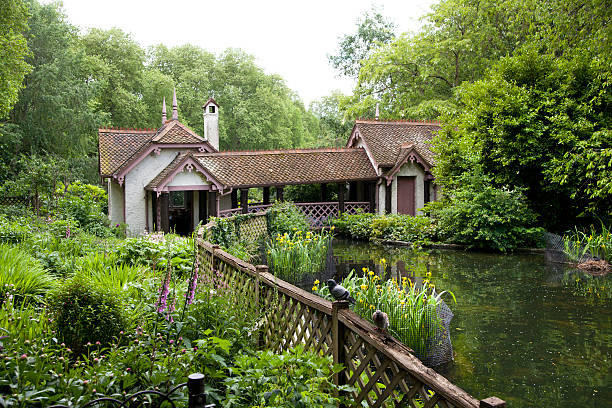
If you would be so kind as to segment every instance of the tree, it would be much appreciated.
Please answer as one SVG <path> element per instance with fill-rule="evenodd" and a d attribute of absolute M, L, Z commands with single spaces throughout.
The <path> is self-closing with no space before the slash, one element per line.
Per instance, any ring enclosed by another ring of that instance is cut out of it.
<path fill-rule="evenodd" d="M 345 145 L 352 129 L 352 122 L 345 120 L 340 109 L 341 102 L 345 96 L 339 91 L 334 91 L 331 95 L 322 97 L 321 99 L 311 102 L 308 110 L 318 119 L 319 127 L 314 143 L 319 147 L 328 146 L 338 147 Z"/>
<path fill-rule="evenodd" d="M 378 11 L 374 8 L 369 12 L 365 12 L 362 18 L 357 19 L 357 32 L 351 35 L 345 35 L 340 40 L 336 55 L 328 55 L 328 59 L 334 68 L 339 71 L 340 75 L 351 77 L 357 77 L 362 66 L 362 62 L 370 55 L 372 50 L 380 45 L 390 42 L 395 36 L 395 24 L 386 18 Z"/>
<path fill-rule="evenodd" d="M 584 217 L 587 223 L 596 217 L 612 221 L 612 211 L 608 203 L 612 200 L 612 120 L 609 113 L 612 109 L 611 75 L 609 67 L 603 65 L 589 53 L 581 54 L 570 60 L 556 59 L 551 55 L 542 55 L 532 47 L 500 61 L 485 78 L 472 84 L 466 83 L 458 89 L 460 109 L 458 115 L 444 118 L 445 126 L 433 141 L 437 157 L 435 172 L 437 181 L 445 186 L 450 194 L 460 186 L 463 175 L 475 171 L 482 171 L 496 187 L 524 188 L 532 208 L 541 214 L 545 227 L 560 230 L 571 225 L 578 216 Z"/>
<path fill-rule="evenodd" d="M 25 61 L 25 57 L 29 56 L 29 52 L 24 34 L 28 28 L 27 22 L 28 16 L 28 10 L 25 2 L 21 0 L 11 0 L 13 1 L 3 2 L 0 11 L 0 119 L 3 119 L 8 113 L 17 100 L 19 91 L 23 87 L 22 83 L 26 74 L 31 70 L 31 66 Z"/>

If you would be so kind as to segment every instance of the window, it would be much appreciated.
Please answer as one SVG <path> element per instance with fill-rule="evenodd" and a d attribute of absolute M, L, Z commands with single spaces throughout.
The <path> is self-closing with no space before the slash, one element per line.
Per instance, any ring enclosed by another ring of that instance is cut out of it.
<path fill-rule="evenodd" d="M 209 113 L 215 113 L 215 106 L 213 105 L 211 105 L 207 108 L 209 109 Z"/>
<path fill-rule="evenodd" d="M 170 192 L 170 207 L 175 208 L 185 208 L 185 191 L 174 191 Z"/>

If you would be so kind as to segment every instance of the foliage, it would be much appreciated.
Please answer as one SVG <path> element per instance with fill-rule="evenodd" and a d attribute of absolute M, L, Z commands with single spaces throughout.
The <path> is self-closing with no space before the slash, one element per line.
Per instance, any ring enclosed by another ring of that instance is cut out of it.
<path fill-rule="evenodd" d="M 313 147 L 344 147 L 350 135 L 353 123 L 345 118 L 340 108 L 343 100 L 347 97 L 339 91 L 334 91 L 328 96 L 324 96 L 317 100 L 311 102 L 309 106 L 309 110 L 319 121 L 319 130 L 316 134 L 317 138 L 313 142 Z M 287 186 L 285 192 L 287 199 L 288 188 L 291 186 Z M 297 201 L 295 198 L 291 200 Z"/>
<path fill-rule="evenodd" d="M 371 53 L 373 49 L 383 44 L 390 42 L 394 37 L 395 24 L 387 19 L 378 11 L 374 7 L 368 12 L 366 11 L 363 16 L 357 20 L 357 30 L 355 34 L 343 36 L 340 40 L 336 54 L 328 56 L 329 61 L 334 68 L 342 75 L 350 77 L 355 77 L 359 74 L 363 61 L 367 59 Z"/>
<path fill-rule="evenodd" d="M 394 279 L 382 282 L 379 276 L 367 268 L 363 268 L 364 276 L 358 276 L 352 271 L 341 283 L 356 301 L 354 311 L 365 319 L 372 321 L 372 315 L 376 310 L 380 310 L 388 315 L 389 321 L 389 332 L 401 342 L 415 351 L 415 355 L 421 359 L 426 359 L 436 345 L 434 341 L 440 331 L 445 330 L 437 313 L 437 309 L 445 293 L 449 293 L 454 298 L 453 293 L 444 291 L 437 294 L 434 284 L 430 282 L 431 273 L 428 272 L 422 284 L 416 284 L 404 276 L 401 282 Z M 318 286 L 319 282 L 315 281 L 314 291 L 328 300 L 333 300 L 327 285 L 323 284 Z M 381 264 L 385 265 L 386 260 L 382 259 Z"/>
<path fill-rule="evenodd" d="M 17 100 L 19 91 L 23 87 L 22 83 L 25 76 L 32 67 L 25 62 L 25 58 L 29 52 L 24 34 L 28 27 L 27 23 L 28 11 L 25 1 L 18 0 L 5 3 L 0 11 L 0 118 L 2 120 Z"/>
<path fill-rule="evenodd" d="M 533 48 L 509 58 L 502 59 L 483 80 L 462 86 L 458 95 L 462 107 L 460 114 L 447 118 L 445 127 L 433 140 L 438 159 L 434 170 L 438 181 L 451 190 L 459 185 L 461 176 L 476 169 L 489 177 L 494 187 L 508 186 L 523 187 L 533 209 L 542 215 L 544 224 L 549 228 L 567 228 L 577 215 L 601 217 L 605 222 L 611 215 L 609 205 L 611 180 L 608 156 L 611 148 L 609 111 L 610 107 L 609 76 L 599 60 L 590 58 L 585 52 L 569 61 L 541 55 Z M 563 212 L 567 217 L 556 217 Z"/>
<path fill-rule="evenodd" d="M 57 332 L 58 338 L 74 351 L 77 355 L 86 351 L 87 343 L 108 346 L 120 332 L 127 329 L 127 317 L 124 311 L 124 302 L 120 291 L 110 289 L 108 286 L 101 286 L 81 274 L 77 275 L 66 281 L 55 291 L 49 295 L 48 304 Z"/>
<path fill-rule="evenodd" d="M 18 247 L 6 244 L 0 244 L 0 292 L 0 300 L 4 300 L 4 290 L 10 286 L 12 294 L 16 296 L 20 301 L 30 297 L 34 297 L 38 300 L 49 290 L 55 287 L 56 283 L 55 277 L 45 270 L 40 262 Z"/>
<path fill-rule="evenodd" d="M 31 224 L 29 219 L 25 217 L 20 217 L 10 218 L 0 214 L 0 242 L 11 243 L 17 243 L 22 241 L 29 237 L 33 232 L 34 228 Z"/>
<path fill-rule="evenodd" d="M 291 235 L 296 231 L 306 231 L 310 228 L 310 224 L 306 215 L 293 203 L 284 201 L 275 203 L 267 212 L 267 223 L 268 233 L 270 237 L 275 237 L 280 234 L 281 235 L 287 234 Z"/>
<path fill-rule="evenodd" d="M 571 233 L 563 236 L 564 248 L 565 253 L 573 262 L 580 262 L 584 260 L 587 253 L 593 258 L 595 257 L 607 260 L 612 260 L 612 232 L 602 223 L 600 230 L 591 225 L 590 231 L 584 232 L 576 229 Z"/>
<path fill-rule="evenodd" d="M 220 218 L 211 218 L 209 222 L 213 223 L 210 228 L 209 236 L 208 238 L 211 243 L 219 245 L 225 248 L 228 248 L 234 245 L 238 240 L 238 233 L 234 217 L 227 217 L 223 218 L 219 217 Z"/>
<path fill-rule="evenodd" d="M 520 189 L 496 188 L 490 185 L 487 179 L 481 176 L 476 175 L 464 178 L 461 187 L 454 190 L 445 206 L 437 208 L 432 214 L 438 223 L 439 234 L 442 239 L 453 243 L 462 244 L 477 248 L 498 250 L 504 252 L 520 247 L 527 247 L 542 246 L 544 230 L 538 227 L 534 227 L 536 216 L 529 208 L 525 197 Z"/>
<path fill-rule="evenodd" d="M 71 219 L 76 221 L 81 228 L 95 235 L 104 236 L 109 233 L 107 228 L 108 224 L 108 220 L 104 213 L 107 206 L 107 194 L 102 188 L 95 186 L 77 182 L 67 185 L 64 192 L 61 185 L 56 193 L 63 194 L 58 197 L 56 213 L 66 219 Z"/>
<path fill-rule="evenodd" d="M 194 240 L 191 238 L 186 238 L 170 234 L 157 233 L 135 238 L 129 238 L 120 243 L 116 251 L 118 262 L 130 265 L 139 265 L 148 266 L 155 270 L 165 270 L 168 266 L 168 261 L 171 267 L 178 271 L 179 274 L 186 275 L 191 271 L 195 256 L 194 249 Z"/>
<path fill-rule="evenodd" d="M 337 228 L 339 233 L 355 239 L 360 239 L 373 241 L 382 240 L 394 240 L 411 242 L 417 247 L 430 242 L 436 237 L 436 227 L 430 218 L 422 216 L 414 216 L 398 214 L 384 214 L 380 215 L 368 213 L 363 213 L 351 214 L 343 213 L 336 219 L 332 220 L 332 224 Z"/>
<path fill-rule="evenodd" d="M 332 365 L 331 356 L 324 357 L 305 351 L 301 345 L 277 355 L 267 350 L 258 352 L 254 355 L 244 355 L 237 358 L 236 365 L 232 369 L 235 375 L 226 379 L 225 383 L 227 387 L 227 398 L 223 406 L 228 408 L 239 407 L 301 407 L 338 407 L 339 400 L 331 395 L 339 388 L 334 386 L 332 379 L 333 374 L 340 371 L 341 367 Z"/>
<path fill-rule="evenodd" d="M 274 275 L 283 279 L 295 282 L 303 275 L 308 273 L 313 274 L 319 272 L 325 267 L 327 256 L 333 237 L 332 233 L 323 230 L 319 233 L 313 233 L 308 231 L 304 234 L 301 230 L 297 230 L 291 235 L 287 233 L 283 235 L 279 234 L 267 244 L 267 257 L 268 263 Z"/>

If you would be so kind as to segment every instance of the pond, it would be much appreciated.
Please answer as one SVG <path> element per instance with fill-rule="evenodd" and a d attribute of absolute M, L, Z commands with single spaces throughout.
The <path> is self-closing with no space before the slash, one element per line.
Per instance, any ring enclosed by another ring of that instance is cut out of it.
<path fill-rule="evenodd" d="M 385 276 L 423 276 L 429 269 L 438 290 L 452 290 L 457 300 L 456 305 L 449 296 L 446 301 L 455 315 L 451 323 L 451 335 L 454 351 L 454 362 L 445 367 L 435 368 L 450 380 L 476 397 L 483 398 L 495 395 L 507 401 L 509 407 L 612 407 L 612 275 L 595 279 L 561 264 L 548 262 L 542 254 L 522 254 L 504 255 L 445 250 L 413 251 L 407 248 L 388 247 L 362 242 L 336 240 L 333 244 L 333 266 L 319 277 L 325 279 L 333 274 L 338 278 L 354 269 L 358 271 L 365 266 L 383 273 L 379 260 L 384 257 L 387 262 Z M 303 281 L 301 287 L 312 286 L 312 281 Z"/>

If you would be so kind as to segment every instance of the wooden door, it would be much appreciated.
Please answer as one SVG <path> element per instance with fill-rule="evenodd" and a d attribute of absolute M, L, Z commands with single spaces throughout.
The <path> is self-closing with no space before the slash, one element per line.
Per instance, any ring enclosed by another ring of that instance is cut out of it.
<path fill-rule="evenodd" d="M 397 212 L 401 214 L 406 214 L 414 216 L 416 214 L 415 191 L 415 181 L 416 177 L 412 176 L 408 177 L 402 176 L 397 176 Z"/>

